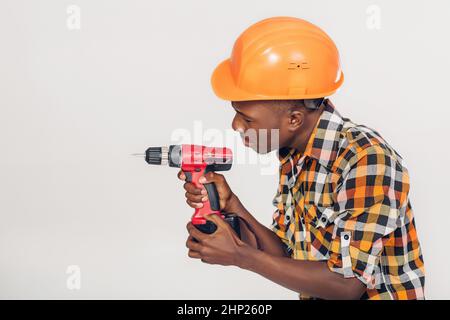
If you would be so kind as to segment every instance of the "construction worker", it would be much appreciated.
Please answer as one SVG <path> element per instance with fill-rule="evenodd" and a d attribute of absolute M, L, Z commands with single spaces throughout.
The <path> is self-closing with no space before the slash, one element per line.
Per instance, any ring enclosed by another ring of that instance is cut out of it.
<path fill-rule="evenodd" d="M 216 215 L 210 215 L 206 218 L 218 225 L 217 231 L 211 235 L 202 233 L 190 223 L 186 226 L 190 234 L 186 243 L 189 256 L 211 264 L 232 265 L 255 272 L 274 282 L 299 293 L 300 299 L 424 299 L 424 265 L 408 193 L 410 189 L 408 171 L 402 163 L 402 158 L 375 130 L 342 117 L 328 97 L 342 85 L 343 80 L 338 51 L 330 37 L 318 27 L 302 19 L 287 17 L 276 17 L 260 21 L 243 32 L 235 42 L 231 56 L 217 67 L 212 76 L 212 87 L 218 97 L 230 101 L 236 113 L 231 126 L 244 136 L 247 131 L 266 129 L 270 137 L 272 129 L 279 130 L 279 146 L 261 146 L 261 141 L 244 140 L 245 145 L 261 153 L 276 151 L 280 161 L 280 177 L 278 190 L 272 202 L 276 208 L 270 229 L 259 223 L 231 190 L 223 175 L 210 172 L 199 182 L 214 182 L 217 187 L 222 211 L 236 213 L 241 219 L 242 233 L 241 240 L 226 222 Z M 208 196 L 191 183 L 185 183 L 187 202 L 193 208 L 201 207 Z M 185 175 L 179 171 L 178 177 L 184 181 Z"/>

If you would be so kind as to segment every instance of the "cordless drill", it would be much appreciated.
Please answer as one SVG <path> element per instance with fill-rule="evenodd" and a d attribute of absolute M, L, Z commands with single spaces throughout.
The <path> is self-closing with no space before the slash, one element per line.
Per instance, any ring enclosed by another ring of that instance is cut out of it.
<path fill-rule="evenodd" d="M 183 144 L 181 145 L 171 145 L 168 147 L 149 147 L 145 153 L 145 159 L 148 164 L 157 165 L 168 165 L 171 167 L 179 167 L 184 172 L 187 182 L 192 182 L 197 188 L 206 189 L 208 196 L 208 200 L 203 203 L 203 208 L 196 208 L 191 220 L 193 225 L 204 233 L 210 234 L 216 232 L 217 226 L 213 223 L 205 219 L 204 216 L 210 214 L 217 214 L 229 224 L 240 238 L 239 218 L 234 214 L 221 212 L 218 193 L 214 183 L 208 183 L 200 184 L 198 180 L 203 175 L 212 171 L 226 171 L 231 169 L 232 163 L 232 153 L 230 149 L 222 147 L 208 147 L 200 145 Z"/>

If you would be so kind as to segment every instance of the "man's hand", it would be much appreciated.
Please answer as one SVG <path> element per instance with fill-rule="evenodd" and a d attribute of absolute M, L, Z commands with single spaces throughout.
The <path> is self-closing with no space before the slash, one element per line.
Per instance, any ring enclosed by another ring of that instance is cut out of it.
<path fill-rule="evenodd" d="M 206 234 L 199 231 L 190 221 L 187 225 L 189 236 L 186 242 L 186 245 L 189 250 L 188 256 L 192 258 L 199 259 L 203 262 L 213 264 L 241 266 L 243 249 L 248 246 L 242 241 L 241 241 L 229 224 L 217 215 L 215 214 L 211 214 L 204 217 L 215 224 L 216 224 L 217 230 L 212 234 Z"/>
<path fill-rule="evenodd" d="M 218 193 L 220 205 L 220 209 L 227 212 L 237 213 L 236 207 L 238 202 L 237 198 L 231 190 L 224 176 L 213 172 L 208 172 L 205 176 L 200 178 L 199 181 L 201 184 L 213 182 L 215 185 Z M 202 189 L 198 188 L 191 182 L 187 182 L 184 184 L 184 188 L 186 191 L 185 195 L 187 199 L 186 202 L 193 208 L 201 208 L 204 202 L 208 200 L 206 189 Z M 178 174 L 178 179 L 185 181 L 186 177 L 181 169 Z"/>
<path fill-rule="evenodd" d="M 229 213 L 233 213 L 239 216 L 241 215 L 243 209 L 242 205 L 236 195 L 231 190 L 224 176 L 213 172 L 208 172 L 205 179 L 206 180 L 200 179 L 200 183 L 213 182 L 215 183 L 219 198 L 221 211 Z M 203 204 L 208 198 L 206 190 L 198 188 L 191 182 L 186 182 L 183 187 L 186 191 L 185 195 L 187 199 L 186 201 L 191 208 L 201 208 Z M 242 241 L 254 248 L 258 248 L 258 243 L 256 235 L 254 233 L 245 222 L 240 219 L 240 232 Z M 186 177 L 181 169 L 178 173 L 178 179 L 185 181 Z"/>

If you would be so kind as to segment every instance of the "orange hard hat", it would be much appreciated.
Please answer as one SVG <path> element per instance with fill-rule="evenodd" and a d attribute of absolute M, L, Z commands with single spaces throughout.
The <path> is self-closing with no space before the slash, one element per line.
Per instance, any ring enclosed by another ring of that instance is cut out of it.
<path fill-rule="evenodd" d="M 331 95 L 342 85 L 344 77 L 340 65 L 339 53 L 333 41 L 325 32 L 313 24 L 299 18 L 287 17 L 273 17 L 257 22 L 244 31 L 235 42 L 230 58 L 219 64 L 212 74 L 211 82 L 214 92 L 219 98 L 232 101 L 259 100 L 279 100 L 320 98 Z"/>

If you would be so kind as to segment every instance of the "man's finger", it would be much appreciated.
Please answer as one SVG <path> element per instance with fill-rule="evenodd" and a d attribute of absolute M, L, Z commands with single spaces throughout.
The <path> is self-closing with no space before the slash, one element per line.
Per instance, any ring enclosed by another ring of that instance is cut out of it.
<path fill-rule="evenodd" d="M 186 203 L 191 207 L 194 208 L 194 209 L 203 207 L 203 203 L 201 202 L 193 202 L 188 199 L 186 199 Z"/>
<path fill-rule="evenodd" d="M 191 258 L 197 259 L 201 259 L 201 257 L 200 253 L 195 251 L 189 250 L 188 252 L 188 256 Z"/>
<path fill-rule="evenodd" d="M 223 175 L 211 171 L 209 172 L 203 176 L 202 175 L 199 179 L 199 182 L 205 184 L 203 183 L 218 182 L 222 182 L 223 178 L 224 179 Z"/>
<path fill-rule="evenodd" d="M 191 182 L 186 182 L 183 186 L 186 191 L 190 193 L 198 195 L 202 194 L 202 189 L 198 188 Z M 206 194 L 206 191 L 203 193 Z"/>
<path fill-rule="evenodd" d="M 207 199 L 207 196 L 202 195 L 198 195 L 187 192 L 186 191 L 185 196 L 186 198 L 192 202 L 196 202 L 200 203 L 205 201 L 203 201 L 204 198 Z"/>
<path fill-rule="evenodd" d="M 179 179 L 185 181 L 186 179 L 186 177 L 183 171 L 181 170 L 180 170 L 177 175 Z"/>
<path fill-rule="evenodd" d="M 194 241 L 193 238 L 194 237 L 189 236 L 186 242 L 186 247 L 192 251 L 201 252 L 202 246 L 200 243 Z"/>
<path fill-rule="evenodd" d="M 205 219 L 212 222 L 217 225 L 217 227 L 227 228 L 228 225 L 223 218 L 216 214 L 209 214 L 204 216 Z"/>
<path fill-rule="evenodd" d="M 190 235 L 198 241 L 201 242 L 206 239 L 207 235 L 200 231 L 191 223 L 190 222 L 187 226 L 188 231 Z"/>

